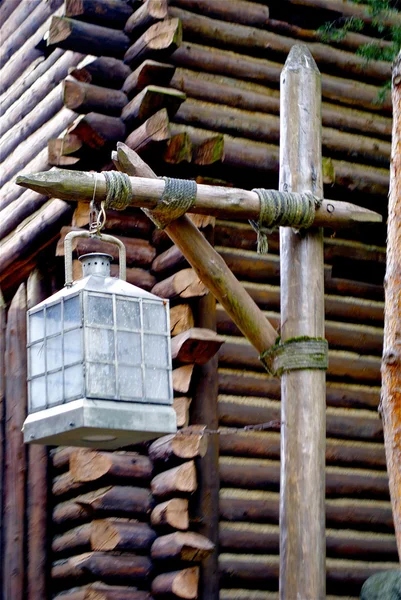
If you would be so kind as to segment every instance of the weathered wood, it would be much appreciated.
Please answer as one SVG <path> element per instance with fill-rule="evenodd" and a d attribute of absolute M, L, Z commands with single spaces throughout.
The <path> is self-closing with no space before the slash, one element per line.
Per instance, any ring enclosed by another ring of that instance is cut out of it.
<path fill-rule="evenodd" d="M 172 375 L 173 384 L 173 388 L 174 392 L 181 394 L 187 394 L 190 388 L 191 384 L 194 367 L 194 365 L 184 365 L 173 370 Z"/>
<path fill-rule="evenodd" d="M 5 3 L 2 4 L 0 8 L 0 19 L 2 23 L 6 23 L 8 19 L 9 19 L 13 12 L 18 6 L 20 2 L 20 0 L 10 0 L 9 2 Z"/>
<path fill-rule="evenodd" d="M 27 305 L 25 284 L 21 284 L 11 303 L 8 313 L 6 336 L 5 375 L 5 395 L 7 399 L 5 410 L 5 455 L 4 494 L 4 555 L 8 558 L 3 563 L 3 591 L 4 597 L 22 600 L 24 596 L 25 582 L 26 559 L 24 551 L 25 533 L 24 519 L 26 507 L 25 491 L 26 477 L 26 456 L 21 429 L 27 412 L 27 388 L 26 384 L 27 372 L 26 349 L 26 315 Z"/>
<path fill-rule="evenodd" d="M 197 297 L 206 294 L 207 290 L 196 274 L 194 270 L 190 269 L 185 269 L 156 284 L 152 291 L 155 294 L 165 298 L 174 298 L 178 297 L 183 298 L 188 298 Z"/>
<path fill-rule="evenodd" d="M 192 160 L 192 145 L 190 137 L 187 133 L 181 133 L 171 137 L 168 141 L 165 149 L 163 155 L 163 160 L 168 164 L 179 164 L 182 162 L 186 162 L 190 163 Z"/>
<path fill-rule="evenodd" d="M 63 472 L 69 469 L 70 460 L 72 453 L 76 451 L 76 448 L 72 447 L 66 447 L 60 446 L 55 448 L 50 451 L 50 460 L 52 464 L 53 469 L 57 472 Z"/>
<path fill-rule="evenodd" d="M 248 49 L 252 47 L 252 51 L 269 48 L 271 57 L 282 57 L 290 51 L 296 40 L 271 32 L 235 23 L 228 23 L 184 10 L 177 8 L 170 8 L 170 14 L 181 20 L 186 33 L 193 41 L 218 44 L 231 49 Z M 345 72 L 362 81 L 385 82 L 391 74 L 391 68 L 388 62 L 371 60 L 368 67 L 362 57 L 320 43 L 311 42 L 306 45 L 313 54 L 321 69 L 341 74 Z"/>
<path fill-rule="evenodd" d="M 148 451 L 150 458 L 154 461 L 166 462 L 171 461 L 181 461 L 190 460 L 198 457 L 202 457 L 206 454 L 208 442 L 205 432 L 206 427 L 202 425 L 192 425 L 181 430 L 177 433 L 159 438 L 151 444 Z"/>
<path fill-rule="evenodd" d="M 5 300 L 1 289 L 0 290 L 0 548 L 3 549 L 4 523 L 3 505 L 4 501 L 5 463 L 5 388 L 6 384 L 5 375 L 6 338 L 7 313 Z M 3 574 L 3 570 L 1 570 L 2 576 Z"/>
<path fill-rule="evenodd" d="M 95 2 L 91 0 L 65 0 L 65 16 L 79 20 L 109 27 L 119 30 L 123 28 L 127 20 L 132 14 L 132 9 L 129 3 L 123 0 L 102 0 Z"/>
<path fill-rule="evenodd" d="M 135 67 L 140 64 L 143 60 L 150 59 L 159 59 L 172 53 L 180 46 L 182 39 L 182 27 L 180 19 L 167 19 L 159 23 L 152 25 L 134 44 L 129 47 L 124 56 L 124 62 L 128 64 L 131 68 Z"/>
<path fill-rule="evenodd" d="M 63 101 L 65 106 L 79 113 L 97 112 L 113 116 L 120 116 L 121 112 L 129 100 L 124 93 L 120 91 L 77 81 L 72 79 L 67 79 L 63 84 Z"/>
<path fill-rule="evenodd" d="M 52 543 L 52 552 L 56 554 L 75 554 L 89 551 L 94 548 L 91 548 L 91 533 L 93 522 L 91 522 L 74 528 L 54 537 Z"/>
<path fill-rule="evenodd" d="M 256 58 L 233 52 L 185 42 L 174 52 L 171 62 L 176 65 L 194 69 L 256 82 L 269 85 L 273 84 L 277 85 L 280 78 L 281 64 L 269 61 L 264 58 Z M 377 113 L 391 114 L 391 100 L 388 94 L 384 99 L 383 103 L 379 106 L 376 101 L 379 88 L 373 85 L 324 74 L 322 78 L 322 89 L 323 97 L 331 101 L 368 110 Z"/>
<path fill-rule="evenodd" d="M 115 520 L 96 520 L 91 523 L 91 545 L 93 550 L 106 551 L 137 551 L 142 552 L 150 550 L 151 547 L 157 536 L 154 530 L 148 524 L 135 521 Z"/>
<path fill-rule="evenodd" d="M 138 591 L 136 587 L 118 586 L 110 586 L 100 582 L 96 582 L 79 588 L 75 587 L 69 590 L 62 592 L 54 597 L 54 600 L 153 600 L 147 591 Z"/>
<path fill-rule="evenodd" d="M 69 471 L 66 472 L 56 476 L 53 480 L 52 487 L 52 495 L 56 497 L 58 501 L 59 500 L 67 500 L 67 499 L 89 491 L 94 489 L 94 484 L 91 485 L 86 482 L 83 483 L 75 480 Z"/>
<path fill-rule="evenodd" d="M 193 163 L 200 165 L 208 165 L 216 163 L 214 162 L 222 161 L 224 157 L 224 136 L 220 134 L 211 137 L 195 147 L 193 154 Z"/>
<path fill-rule="evenodd" d="M 151 264 L 155 256 L 156 252 L 149 242 L 140 238 L 136 239 L 128 237 L 118 236 L 126 247 L 127 257 L 127 265 L 147 266 Z M 87 239 L 77 239 L 73 245 L 73 250 L 76 250 L 78 255 L 86 254 L 92 252 L 104 252 L 111 255 L 116 261 L 119 257 L 115 245 L 93 238 Z M 63 227 L 61 231 L 59 240 L 56 251 L 56 256 L 64 256 L 64 239 L 67 233 L 72 230 L 78 230 L 78 228 Z"/>
<path fill-rule="evenodd" d="M 151 488 L 153 495 L 157 498 L 164 498 L 169 496 L 173 496 L 177 494 L 191 494 L 197 489 L 197 483 L 196 470 L 194 461 L 190 461 L 184 463 L 181 465 L 165 471 L 154 477 L 151 483 Z"/>
<path fill-rule="evenodd" d="M 96 552 L 92 552 L 54 562 L 51 574 L 55 585 L 61 584 L 65 586 L 67 581 L 73 584 L 86 583 L 98 579 L 106 580 L 105 582 L 118 580 L 126 582 L 144 582 L 150 577 L 152 570 L 152 565 L 149 557 L 124 554 L 120 556 L 110 555 L 110 553 Z"/>
<path fill-rule="evenodd" d="M 102 56 L 98 57 L 92 56 L 87 56 L 80 64 L 69 69 L 69 74 L 77 80 L 89 84 L 120 90 L 124 83 L 131 73 L 131 69 L 120 60 L 112 57 Z"/>
<path fill-rule="evenodd" d="M 56 505 L 53 511 L 53 521 L 56 525 L 69 526 L 73 523 L 80 523 L 88 521 L 94 518 L 95 516 L 101 518 L 109 516 L 135 517 L 150 514 L 154 504 L 151 493 L 148 489 L 128 486 L 109 486 L 77 497 L 73 500 L 67 501 Z"/>
<path fill-rule="evenodd" d="M 187 530 L 189 526 L 188 504 L 188 500 L 184 498 L 174 498 L 172 499 L 158 504 L 153 510 L 151 514 L 151 523 L 153 527 L 170 527 L 174 529 Z"/>
<path fill-rule="evenodd" d="M 219 19 L 220 20 L 263 28 L 267 28 L 269 21 L 269 7 L 258 3 L 241 0 L 231 0 L 230 4 L 224 0 L 175 0 L 170 4 L 186 9 L 193 10 L 198 13 Z"/>
<path fill-rule="evenodd" d="M 189 266 L 187 261 L 178 246 L 174 245 L 169 248 L 160 254 L 158 254 L 152 264 L 152 272 L 158 275 L 159 278 L 164 277 L 168 275 L 176 270 L 184 268 Z"/>
<path fill-rule="evenodd" d="M 172 65 L 158 62 L 153 60 L 147 59 L 129 75 L 127 77 L 121 89 L 130 97 L 135 93 L 139 92 L 149 85 L 158 85 L 164 87 L 168 87 L 176 68 Z"/>
<path fill-rule="evenodd" d="M 224 342 L 224 339 L 217 335 L 214 331 L 203 328 L 192 328 L 175 336 L 171 344 L 172 359 L 182 363 L 193 363 L 202 365 L 209 361 L 216 353 Z"/>
<path fill-rule="evenodd" d="M 173 407 L 176 413 L 177 423 L 177 428 L 183 427 L 187 427 L 189 423 L 189 407 L 191 402 L 190 398 L 184 396 L 180 396 L 173 399 Z"/>
<path fill-rule="evenodd" d="M 159 575 L 152 581 L 152 594 L 156 597 L 161 596 L 163 597 L 167 594 L 174 594 L 174 598 L 189 599 L 194 599 L 198 598 L 199 571 L 199 567 L 193 567 L 179 571 L 171 572 Z"/>
<path fill-rule="evenodd" d="M 117 141 L 125 138 L 126 132 L 126 127 L 120 118 L 100 114 L 93 112 L 86 115 L 81 115 L 72 123 L 68 129 L 68 133 L 75 135 L 91 148 L 96 149 L 100 149 L 108 145 L 114 144 Z"/>
<path fill-rule="evenodd" d="M 60 167 L 65 166 L 67 167 L 76 164 L 80 159 L 79 157 L 80 151 L 83 147 L 83 143 L 77 135 L 66 133 L 61 137 L 48 140 L 48 161 L 49 165 L 59 166 Z M 78 156 L 69 156 L 74 154 L 78 154 Z"/>
<path fill-rule="evenodd" d="M 153 560 L 180 560 L 194 562 L 200 562 L 206 558 L 214 549 L 214 544 L 204 536 L 191 532 L 177 532 L 157 538 L 151 547 L 151 555 Z"/>
<path fill-rule="evenodd" d="M 129 17 L 125 24 L 124 30 L 126 34 L 135 37 L 141 34 L 152 25 L 166 18 L 168 13 L 168 0 L 145 0 L 141 6 Z"/>
<path fill-rule="evenodd" d="M 167 110 L 164 108 L 154 114 L 135 130 L 131 132 L 125 142 L 128 147 L 138 152 L 142 152 L 152 150 L 158 143 L 166 141 L 170 138 L 169 121 Z"/>
<path fill-rule="evenodd" d="M 170 308 L 170 331 L 172 336 L 177 335 L 186 331 L 194 326 L 194 319 L 193 312 L 189 304 L 179 304 Z"/>
<path fill-rule="evenodd" d="M 122 31 L 63 17 L 53 17 L 50 24 L 50 28 L 47 43 L 48 46 L 53 46 L 86 54 L 92 54 L 96 56 L 110 56 L 116 58 L 122 58 L 129 47 L 130 41 L 128 37 Z"/>
<path fill-rule="evenodd" d="M 385 305 L 384 338 L 382 373 L 383 389 L 381 399 L 381 411 L 383 419 L 386 455 L 390 482 L 390 487 L 398 549 L 401 558 L 401 475 L 399 471 L 399 466 L 401 458 L 401 445 L 399 437 L 399 431 L 401 424 L 401 376 L 400 372 L 401 352 L 399 340 L 401 334 L 400 277 L 401 226 L 400 217 L 400 198 L 401 180 L 399 170 L 401 163 L 401 52 L 394 65 L 392 82 L 393 86 L 392 93 L 394 113 L 392 152 L 387 243 L 387 259 L 385 283 Z"/>
<path fill-rule="evenodd" d="M 70 459 L 70 472 L 73 479 L 78 482 L 92 482 L 106 478 L 110 478 L 114 481 L 118 480 L 145 481 L 150 480 L 153 470 L 153 466 L 151 460 L 147 457 L 134 452 L 103 452 L 95 450 L 79 449 L 72 453 Z"/>
<path fill-rule="evenodd" d="M 131 125 L 140 123 L 152 116 L 155 112 L 165 108 L 170 118 L 175 115 L 179 107 L 186 97 L 185 94 L 177 90 L 150 85 L 145 88 L 128 103 L 122 110 L 121 117 L 124 122 Z"/>

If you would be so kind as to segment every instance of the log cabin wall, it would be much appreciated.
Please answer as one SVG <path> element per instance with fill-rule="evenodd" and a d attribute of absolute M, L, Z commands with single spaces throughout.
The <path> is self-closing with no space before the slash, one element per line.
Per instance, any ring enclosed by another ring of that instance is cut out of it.
<path fill-rule="evenodd" d="M 23 403 L 15 414 L 13 402 L 24 394 L 10 374 L 23 364 L 21 313 L 25 312 L 28 275 L 40 264 L 42 274 L 31 275 L 32 298 L 51 293 L 61 285 L 62 238 L 70 227 L 87 227 L 89 216 L 85 206 L 52 201 L 13 185 L 16 173 L 52 168 L 111 169 L 110 150 L 121 139 L 146 158 L 158 174 L 195 178 L 200 182 L 245 187 L 277 187 L 278 153 L 279 73 L 294 40 L 308 41 L 323 76 L 323 145 L 326 191 L 329 197 L 354 201 L 386 214 L 391 126 L 390 98 L 377 104 L 380 87 L 389 74 L 389 64 L 373 62 L 366 67 L 353 51 L 366 40 L 352 32 L 331 47 L 319 43 L 318 26 L 342 14 L 329 3 L 261 2 L 205 0 L 136 1 L 104 0 L 96 3 L 67 1 L 45 3 L 53 9 L 35 20 L 22 1 L 7 0 L 2 7 L 8 34 L 19 26 L 14 43 L 1 39 L 11 77 L 1 99 L 7 119 L 0 142 L 5 176 L 1 199 L 0 284 L 9 307 L 6 346 L 13 350 L 5 366 L 6 451 L 5 542 L 6 554 L 16 538 L 11 562 L 5 562 L 6 576 L 16 567 L 9 598 L 45 598 L 46 574 L 42 561 L 54 561 L 49 589 L 60 600 L 97 597 L 145 600 L 150 597 L 196 597 L 198 586 L 203 600 L 222 599 L 276 600 L 278 576 L 278 525 L 279 431 L 241 431 L 242 427 L 279 420 L 279 382 L 265 376 L 255 354 L 166 237 L 152 227 L 139 211 L 109 214 L 107 230 L 120 235 L 129 249 L 128 281 L 171 299 L 171 327 L 177 354 L 174 373 L 175 406 L 180 427 L 198 424 L 220 433 L 189 431 L 190 440 L 198 440 L 190 457 L 165 448 L 136 448 L 124 453 L 92 453 L 62 449 L 53 451 L 49 473 L 46 452 L 30 448 L 26 459 L 18 430 L 25 416 Z M 333 597 L 357 598 L 363 581 L 373 572 L 397 566 L 396 546 L 393 532 L 380 419 L 377 414 L 379 398 L 386 227 L 375 226 L 341 233 L 341 239 L 328 233 L 325 241 L 326 329 L 331 350 L 328 377 L 327 461 L 328 591 Z M 279 321 L 278 237 L 269 237 L 269 255 L 257 256 L 255 234 L 248 224 L 197 218 L 196 222 L 214 242 L 226 261 L 274 323 Z M 196 326 L 216 330 L 225 341 L 216 358 L 201 366 L 196 354 L 186 355 L 183 337 Z M 45 269 L 52 274 L 50 290 L 39 286 Z M 43 480 L 52 479 L 52 494 L 43 494 Z M 219 574 L 216 553 L 208 540 L 216 541 L 219 534 Z M 181 537 L 186 531 L 201 532 L 205 537 Z M 100 464 L 94 475 L 85 465 Z M 216 464 L 216 443 L 220 446 L 219 469 Z M 49 72 L 63 58 L 57 75 Z M 18 575 L 31 564 L 25 579 Z M 36 532 L 31 524 L 39 519 L 40 527 Z M 204 560 L 200 574 L 196 557 Z M 36 475 L 31 463 L 41 465 Z"/>

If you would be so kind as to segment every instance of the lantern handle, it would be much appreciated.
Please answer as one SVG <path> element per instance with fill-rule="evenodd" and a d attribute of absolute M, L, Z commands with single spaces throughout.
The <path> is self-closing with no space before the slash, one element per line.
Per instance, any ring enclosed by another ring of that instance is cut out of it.
<path fill-rule="evenodd" d="M 73 283 L 72 251 L 72 243 L 75 238 L 92 238 L 94 237 L 101 240 L 118 246 L 119 250 L 119 279 L 126 281 L 126 249 L 123 243 L 116 237 L 105 234 L 99 236 L 91 234 L 89 231 L 70 231 L 65 237 L 64 244 L 65 266 L 65 286 L 70 287 Z"/>

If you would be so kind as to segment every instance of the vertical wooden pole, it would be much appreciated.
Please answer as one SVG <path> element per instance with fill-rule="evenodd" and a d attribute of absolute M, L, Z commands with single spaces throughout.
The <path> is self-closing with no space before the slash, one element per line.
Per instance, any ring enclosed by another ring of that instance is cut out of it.
<path fill-rule="evenodd" d="M 285 600 L 322 600 L 325 595 L 325 372 L 317 370 L 298 370 L 283 374 L 281 389 L 282 422 L 281 433 L 280 562 L 280 599 Z M 321 98 L 320 73 L 306 45 L 295 45 L 291 50 L 281 75 L 280 138 L 280 191 L 311 192 L 319 197 L 323 196 L 321 146 Z M 300 336 L 324 337 L 323 229 L 312 229 L 302 233 L 295 233 L 289 228 L 280 228 L 281 291 L 281 336 L 283 341 Z"/>
<path fill-rule="evenodd" d="M 21 284 L 11 303 L 8 314 L 6 334 L 6 406 L 5 483 L 4 522 L 5 534 L 4 551 L 3 590 L 4 598 L 12 600 L 23 600 L 25 584 L 25 559 L 24 554 L 25 510 L 26 451 L 21 430 L 26 415 L 27 399 L 26 371 L 27 367 L 26 354 L 26 291 L 25 284 Z"/>
<path fill-rule="evenodd" d="M 28 549 L 27 590 L 27 600 L 47 600 L 47 560 L 48 548 L 47 521 L 49 517 L 47 513 L 48 485 L 48 452 L 46 446 L 36 445 L 29 445 L 28 451 L 27 498 L 27 527 Z M 34 306 L 49 296 L 46 282 L 46 275 L 37 268 L 29 276 L 27 287 L 27 297 L 28 309 Z"/>
<path fill-rule="evenodd" d="M 388 214 L 387 259 L 385 282 L 385 315 L 384 338 L 382 369 L 382 397 L 381 402 L 388 473 L 398 551 L 401 560 L 401 551 L 401 430 L 401 51 L 394 65 L 393 74 L 393 126 L 389 205 Z"/>
<path fill-rule="evenodd" d="M 4 535 L 3 518 L 4 488 L 4 455 L 5 433 L 5 359 L 6 337 L 6 317 L 7 319 L 6 307 L 2 293 L 0 288 L 0 565 L 2 565 L 4 560 L 3 545 L 3 533 Z"/>

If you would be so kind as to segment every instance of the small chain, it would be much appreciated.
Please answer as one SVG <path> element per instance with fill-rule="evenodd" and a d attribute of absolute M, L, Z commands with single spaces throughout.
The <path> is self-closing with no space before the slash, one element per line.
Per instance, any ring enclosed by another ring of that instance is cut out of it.
<path fill-rule="evenodd" d="M 95 198 L 97 182 L 97 177 L 94 173 L 95 180 L 94 189 L 92 199 L 90 203 L 90 209 L 89 230 L 91 235 L 101 237 L 101 231 L 105 226 L 106 220 L 105 203 L 103 200 L 100 204 L 100 210 L 95 202 Z"/>
<path fill-rule="evenodd" d="M 231 428 L 228 430 L 216 429 L 216 430 L 205 428 L 201 433 L 207 434 L 230 435 L 234 433 L 246 432 L 251 431 L 259 431 L 278 430 L 281 425 L 281 421 L 274 420 L 260 424 L 253 425 L 249 425 L 242 428 Z M 185 429 L 177 431 L 177 435 L 198 435 L 200 432 L 194 431 L 189 431 Z"/>

